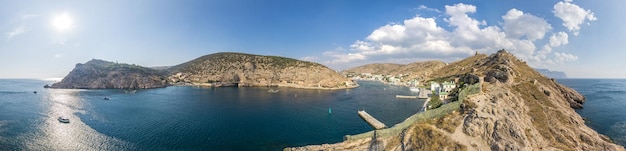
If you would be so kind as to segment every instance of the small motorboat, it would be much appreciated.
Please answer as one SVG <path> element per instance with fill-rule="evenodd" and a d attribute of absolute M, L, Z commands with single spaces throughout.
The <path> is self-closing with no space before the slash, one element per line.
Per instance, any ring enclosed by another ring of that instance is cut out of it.
<path fill-rule="evenodd" d="M 123 91 L 127 94 L 134 94 L 138 91 L 136 90 L 132 90 L 128 89 L 130 90 L 125 90 Z"/>
<path fill-rule="evenodd" d="M 271 89 L 269 90 L 268 91 L 268 92 L 273 93 L 278 93 L 279 92 L 278 88 L 277 90 Z"/>
<path fill-rule="evenodd" d="M 59 118 L 58 116 L 58 121 L 62 123 L 70 123 L 70 122 L 69 118 L 68 118 L 61 116 Z"/>

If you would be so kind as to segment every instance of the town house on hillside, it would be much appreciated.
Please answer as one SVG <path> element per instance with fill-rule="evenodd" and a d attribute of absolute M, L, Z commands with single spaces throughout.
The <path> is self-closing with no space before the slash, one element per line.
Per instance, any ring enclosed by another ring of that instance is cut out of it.
<path fill-rule="evenodd" d="M 448 98 L 449 93 L 455 88 L 456 88 L 456 85 L 454 81 L 446 81 L 442 83 L 434 82 L 436 81 L 431 81 L 431 91 L 435 92 L 434 93 L 434 95 L 439 95 L 439 98 L 443 100 Z"/>

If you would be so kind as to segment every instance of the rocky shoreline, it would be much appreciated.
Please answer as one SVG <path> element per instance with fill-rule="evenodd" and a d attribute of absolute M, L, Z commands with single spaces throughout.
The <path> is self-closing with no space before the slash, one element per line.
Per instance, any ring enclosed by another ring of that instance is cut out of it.
<path fill-rule="evenodd" d="M 355 81 L 354 85 L 348 85 L 350 86 L 332 88 L 322 87 L 311 87 L 303 86 L 292 84 L 281 84 L 267 85 L 257 84 L 259 85 L 252 84 L 248 84 L 248 85 L 244 84 L 240 85 L 234 84 L 221 84 L 201 83 L 179 83 L 173 84 L 171 85 L 178 86 L 189 86 L 210 87 L 280 87 L 289 88 L 304 89 L 325 90 L 333 90 L 350 89 L 359 87 L 359 86 Z"/>

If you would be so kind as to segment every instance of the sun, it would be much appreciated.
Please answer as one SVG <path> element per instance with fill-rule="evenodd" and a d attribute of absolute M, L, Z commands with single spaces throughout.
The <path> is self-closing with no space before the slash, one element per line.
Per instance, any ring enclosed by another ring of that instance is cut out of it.
<path fill-rule="evenodd" d="M 63 13 L 63 14 L 58 15 L 53 18 L 53 20 L 52 25 L 59 31 L 66 31 L 72 28 L 73 28 L 73 22 L 71 18 L 67 13 Z"/>

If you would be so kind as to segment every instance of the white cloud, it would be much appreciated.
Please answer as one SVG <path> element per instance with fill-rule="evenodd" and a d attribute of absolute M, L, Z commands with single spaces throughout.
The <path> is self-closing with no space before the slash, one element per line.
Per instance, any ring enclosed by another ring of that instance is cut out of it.
<path fill-rule="evenodd" d="M 544 19 L 528 14 L 516 9 L 512 9 L 507 12 L 506 16 L 502 16 L 504 21 L 503 28 L 506 33 L 508 37 L 517 39 L 525 36 L 526 39 L 533 41 L 543 38 L 546 32 L 548 32 L 552 27 Z"/>
<path fill-rule="evenodd" d="M 14 30 L 10 32 L 7 32 L 7 40 L 11 40 L 14 37 L 21 34 L 25 33 L 27 30 L 26 31 L 25 27 L 21 26 L 19 27 L 18 27 Z"/>
<path fill-rule="evenodd" d="M 554 54 L 554 59 L 548 59 L 548 55 L 552 53 L 552 48 L 555 47 L 568 44 L 568 34 L 564 32 L 560 32 L 553 34 L 549 39 L 549 43 L 545 44 L 533 57 L 529 59 L 532 62 L 529 64 L 539 67 L 545 67 L 549 65 L 560 64 L 562 64 L 568 61 L 573 61 L 577 60 L 578 57 L 571 54 L 560 53 L 556 52 Z"/>
<path fill-rule="evenodd" d="M 461 3 L 450 6 L 446 5 L 443 21 L 438 23 L 437 18 L 417 16 L 398 23 L 391 23 L 377 28 L 363 40 L 356 40 L 348 50 L 344 49 L 327 51 L 323 55 L 333 59 L 324 62 L 329 66 L 337 68 L 345 68 L 349 65 L 358 65 L 366 63 L 383 62 L 406 63 L 431 59 L 447 61 L 453 61 L 460 58 L 464 58 L 478 51 L 482 53 L 492 53 L 501 49 L 505 49 L 534 66 L 543 66 L 577 60 L 577 55 L 553 52 L 552 48 L 568 44 L 568 34 L 564 32 L 553 33 L 547 40 L 543 40 L 545 36 L 551 32 L 552 26 L 544 19 L 516 9 L 512 9 L 502 16 L 503 22 L 498 25 L 489 25 L 484 21 L 479 21 L 469 15 L 477 12 L 477 7 Z M 537 48 L 535 42 L 544 43 L 543 47 Z M 426 6 L 419 7 L 426 10 Z M 450 28 L 443 28 L 445 26 Z"/>
<path fill-rule="evenodd" d="M 469 17 L 468 14 L 477 12 L 476 11 L 476 7 L 472 5 L 468 5 L 461 3 L 452 6 L 446 5 L 445 8 L 446 9 L 445 14 L 449 15 L 450 17 L 445 19 L 443 19 L 451 25 L 451 26 L 455 26 L 461 29 L 477 29 L 481 22 Z"/>
<path fill-rule="evenodd" d="M 445 34 L 446 31 L 437 25 L 434 18 L 424 18 L 417 16 L 412 19 L 406 20 L 401 24 L 392 24 L 381 27 L 371 33 L 366 39 L 370 41 L 374 41 L 386 44 L 397 46 L 409 47 L 415 43 L 422 43 L 431 40 L 441 38 L 441 34 Z M 360 45 L 364 45 L 365 42 L 361 41 L 358 41 L 354 44 Z M 370 50 L 368 49 L 359 49 L 362 50 Z"/>
<path fill-rule="evenodd" d="M 576 36 L 578 35 L 580 29 L 580 25 L 586 22 L 589 24 L 589 22 L 597 20 L 597 19 L 594 15 L 594 13 L 590 10 L 586 10 L 582 8 L 575 4 L 574 3 L 573 5 L 571 0 L 565 0 L 567 1 L 559 2 L 553 6 L 553 11 L 554 15 L 559 18 L 563 21 L 563 26 L 565 27 Z"/>
<path fill-rule="evenodd" d="M 549 44 L 552 47 L 556 47 L 561 45 L 565 45 L 568 44 L 568 34 L 564 32 L 559 32 L 556 34 L 554 34 L 550 37 Z"/>
<path fill-rule="evenodd" d="M 430 8 L 424 5 L 420 5 L 418 8 L 418 10 L 423 10 L 430 11 L 434 12 L 441 13 L 441 11 L 437 9 L 433 8 Z"/>
<path fill-rule="evenodd" d="M 571 54 L 566 53 L 562 53 L 556 52 L 554 53 L 555 57 L 555 61 L 558 63 L 563 63 L 569 61 L 574 61 L 578 59 L 578 57 Z"/>

